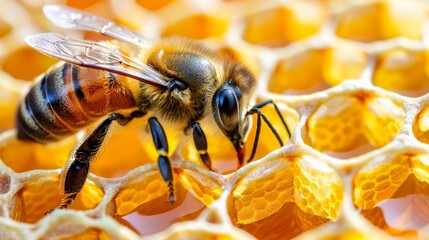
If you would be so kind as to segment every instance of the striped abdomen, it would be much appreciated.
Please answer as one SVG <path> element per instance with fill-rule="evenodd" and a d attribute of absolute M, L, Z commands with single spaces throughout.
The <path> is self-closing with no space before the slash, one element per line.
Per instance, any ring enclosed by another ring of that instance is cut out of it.
<path fill-rule="evenodd" d="M 117 110 L 125 109 L 135 107 L 135 101 L 132 92 L 117 79 L 118 76 L 109 72 L 75 66 L 67 63 L 63 63 L 50 70 L 44 75 L 42 79 L 35 84 L 21 103 L 17 115 L 17 120 L 18 138 L 28 140 L 41 142 L 54 141 L 76 132 L 83 127 L 103 116 Z"/>

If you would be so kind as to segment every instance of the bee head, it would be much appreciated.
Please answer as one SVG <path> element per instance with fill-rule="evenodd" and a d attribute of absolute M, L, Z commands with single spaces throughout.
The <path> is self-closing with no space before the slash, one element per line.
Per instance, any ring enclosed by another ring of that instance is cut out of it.
<path fill-rule="evenodd" d="M 241 65 L 236 64 L 231 67 L 227 68 L 226 75 L 228 80 L 223 83 L 216 91 L 213 96 L 212 103 L 214 118 L 217 124 L 222 131 L 231 142 L 237 152 L 237 156 L 240 166 L 243 162 L 244 154 L 244 141 L 246 140 L 249 130 L 250 120 L 249 122 L 250 117 L 246 115 L 251 95 L 255 85 L 255 79 L 251 73 Z"/>

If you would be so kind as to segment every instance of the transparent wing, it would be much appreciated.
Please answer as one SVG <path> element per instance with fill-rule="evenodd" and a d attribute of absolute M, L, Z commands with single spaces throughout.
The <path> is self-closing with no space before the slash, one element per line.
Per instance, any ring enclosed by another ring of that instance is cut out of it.
<path fill-rule="evenodd" d="M 139 61 L 124 55 L 117 51 L 113 50 L 94 42 L 69 38 L 55 33 L 44 33 L 40 34 L 32 35 L 26 38 L 26 42 L 32 47 L 43 53 L 76 65 L 103 70 L 116 73 L 125 76 L 133 78 L 145 83 L 153 85 L 160 88 L 165 88 L 167 85 L 163 79 L 162 75 L 147 65 Z"/>
<path fill-rule="evenodd" d="M 107 36 L 112 37 L 116 39 L 139 45 L 148 45 L 150 41 L 138 34 L 126 28 L 106 19 L 75 9 L 64 6 L 56 5 L 48 5 L 43 8 L 45 14 L 51 22 L 58 26 L 62 28 L 69 29 L 83 30 L 90 31 L 94 31 Z"/>

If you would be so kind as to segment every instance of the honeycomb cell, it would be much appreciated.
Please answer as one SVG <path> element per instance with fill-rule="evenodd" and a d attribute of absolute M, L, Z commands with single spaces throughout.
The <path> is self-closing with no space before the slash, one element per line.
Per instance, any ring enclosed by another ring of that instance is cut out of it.
<path fill-rule="evenodd" d="M 198 183 L 198 181 L 209 179 L 191 171 L 187 171 L 186 177 L 178 173 L 183 170 L 177 170 L 175 176 L 175 190 L 176 202 L 172 203 L 168 203 L 168 189 L 167 185 L 163 180 L 156 165 L 145 165 L 143 173 L 136 176 L 123 187 L 114 198 L 115 204 L 115 216 L 122 222 L 126 223 L 131 226 L 137 232 L 143 235 L 153 234 L 166 228 L 174 222 L 179 221 L 192 220 L 199 215 L 193 213 L 201 211 L 204 205 L 201 201 L 209 203 L 213 202 L 216 196 L 215 191 L 210 192 L 211 189 L 218 188 L 217 192 L 221 191 L 219 183 L 209 183 L 208 181 L 203 183 Z M 181 185 L 184 182 L 189 191 Z"/>
<path fill-rule="evenodd" d="M 176 35 L 198 40 L 203 39 L 209 38 L 213 38 L 217 39 L 223 37 L 228 27 L 228 21 L 217 16 L 208 15 L 204 14 L 195 14 L 195 15 L 187 17 L 181 20 L 167 26 L 162 32 L 162 36 L 176 36 Z"/>
<path fill-rule="evenodd" d="M 59 193 L 59 178 L 56 176 L 44 176 L 36 178 L 29 179 L 25 184 L 14 196 L 14 200 L 12 216 L 14 220 L 27 223 L 35 223 L 43 217 L 47 211 L 51 210 L 59 206 L 61 202 L 61 197 Z M 104 195 L 103 191 L 95 184 L 91 181 L 87 180 L 82 189 L 70 207 L 71 209 L 84 210 L 95 208 L 101 201 Z"/>
<path fill-rule="evenodd" d="M 401 48 L 396 48 L 380 53 L 377 57 L 372 82 L 373 80 L 374 85 L 378 86 L 387 90 L 395 92 L 405 96 L 415 97 L 423 95 L 427 93 L 429 89 L 428 64 L 427 53 L 423 51 Z"/>
<path fill-rule="evenodd" d="M 362 102 L 358 98 L 351 96 L 338 96 L 330 99 L 320 106 L 317 109 L 310 117 L 307 123 L 308 137 L 305 139 L 310 146 L 320 151 L 327 152 L 347 152 L 361 147 L 367 143 L 361 134 L 363 110 L 364 111 Z"/>
<path fill-rule="evenodd" d="M 268 90 L 273 93 L 294 94 L 305 94 L 323 90 L 329 87 L 324 81 L 322 64 L 323 66 L 324 51 L 317 49 L 309 49 L 295 54 L 290 57 L 283 59 L 278 62 L 270 79 L 268 85 Z"/>
<path fill-rule="evenodd" d="M 405 113 L 403 109 L 388 98 L 380 97 L 365 93 L 358 93 L 353 96 L 340 96 L 331 98 L 320 106 L 317 109 L 310 117 L 307 123 L 308 136 L 304 139 L 306 143 L 318 150 L 340 158 L 347 158 L 365 153 L 388 143 L 398 134 L 402 127 L 405 117 Z"/>
<path fill-rule="evenodd" d="M 358 79 L 361 75 L 368 61 L 367 56 L 361 50 L 353 49 L 348 49 L 344 48 L 310 49 L 304 50 L 282 59 L 278 62 L 268 83 L 268 90 L 273 93 L 294 94 L 308 94 L 323 90 L 338 84 L 347 79 Z"/>
<path fill-rule="evenodd" d="M 274 239 L 280 236 L 287 236 L 291 238 L 299 234 L 329 221 L 335 221 L 339 214 L 343 193 L 341 180 L 337 173 L 321 160 L 308 156 L 297 155 L 282 159 L 272 159 L 260 161 L 257 166 L 250 168 L 245 172 L 241 172 L 239 180 L 236 184 L 228 201 L 228 208 L 232 221 L 239 226 L 254 235 L 259 239 L 263 237 L 269 239 Z"/>
<path fill-rule="evenodd" d="M 39 75 L 47 70 L 52 65 L 58 61 L 39 53 L 31 47 L 21 47 L 1 58 L 0 63 L 1 69 L 12 76 L 17 79 L 26 80 L 32 80 Z M 25 71 L 22 70 L 25 68 Z"/>
<path fill-rule="evenodd" d="M 177 169 L 176 181 L 175 185 L 176 201 L 172 205 L 167 202 L 168 197 L 167 186 L 160 176 L 158 169 L 153 166 L 143 176 L 139 176 L 119 191 L 115 198 L 116 208 L 116 215 L 122 223 L 124 222 L 141 235 L 147 235 L 156 233 L 166 228 L 175 222 L 192 220 L 196 218 L 205 206 L 210 204 L 218 198 L 222 192 L 222 186 L 217 179 L 208 176 L 215 174 L 208 172 L 204 174 L 189 169 L 185 170 Z"/>
<path fill-rule="evenodd" d="M 137 206 L 127 215 L 120 217 L 120 221 L 124 222 L 141 235 L 145 236 L 159 232 L 165 229 L 175 222 L 190 221 L 198 217 L 201 212 L 205 209 L 205 204 L 210 204 L 218 198 L 222 192 L 222 185 L 216 179 L 207 177 L 215 173 L 200 173 L 189 169 L 185 170 L 177 168 L 176 172 L 180 172 L 176 179 L 175 190 L 177 199 L 172 205 L 165 201 L 168 199 L 167 189 L 164 182 L 160 183 L 152 180 L 153 177 L 160 179 L 158 171 L 155 176 L 150 178 L 144 177 L 147 182 L 138 185 L 143 189 L 138 191 L 136 195 L 135 193 L 130 201 L 129 192 L 134 190 L 128 188 L 118 194 L 116 201 L 118 208 L 118 213 L 125 213 L 131 210 L 123 210 L 127 206 Z M 160 189 L 165 193 L 151 196 L 146 192 Z M 146 202 L 138 197 L 143 190 L 143 197 L 149 196 Z"/>
<path fill-rule="evenodd" d="M 355 47 L 347 46 L 342 47 L 335 47 L 329 48 L 325 50 L 325 54 L 323 62 L 323 77 L 325 82 L 330 86 L 334 86 L 339 84 L 345 80 L 352 79 L 358 79 L 362 75 L 365 68 L 368 64 L 368 57 L 366 53 L 361 49 Z"/>
<path fill-rule="evenodd" d="M 74 145 L 76 140 L 73 138 L 69 138 L 59 142 L 50 144 L 42 144 L 18 140 L 14 134 L 9 134 L 5 138 L 0 146 L 0 158 L 4 164 L 17 173 L 29 171 L 36 169 L 54 169 L 61 168 L 67 161 L 70 155 L 70 151 Z"/>
<path fill-rule="evenodd" d="M 301 3 L 295 2 L 287 7 L 283 6 L 257 12 L 245 17 L 244 22 L 245 28 L 242 36 L 244 40 L 250 43 L 273 48 L 285 46 L 292 42 L 295 42 L 314 35 L 319 31 L 325 21 L 326 16 L 323 7 L 316 2 L 309 2 Z M 306 9 L 306 11 L 301 11 L 302 7 Z"/>
<path fill-rule="evenodd" d="M 161 232 L 173 224 L 178 222 L 191 221 L 195 220 L 205 208 L 205 206 L 189 192 L 179 185 L 177 191 L 181 196 L 179 200 L 173 204 L 168 203 L 164 200 L 168 197 L 164 195 L 160 198 L 155 199 L 137 208 L 134 212 L 122 217 L 120 221 L 127 223 L 124 225 L 128 226 L 140 235 L 145 236 Z"/>
<path fill-rule="evenodd" d="M 425 226 L 429 225 L 429 212 L 426 207 L 429 202 L 429 154 L 422 154 L 404 153 L 397 156 L 379 156 L 362 169 L 358 173 L 354 180 L 354 203 L 357 208 L 361 210 L 361 214 L 376 226 L 390 234 L 399 237 L 416 237 L 417 231 Z"/>
<path fill-rule="evenodd" d="M 166 195 L 168 189 L 166 184 L 161 177 L 157 169 L 151 168 L 146 171 L 128 182 L 117 194 L 114 199 L 116 206 L 115 214 L 121 216 L 127 215 L 143 204 L 147 203 L 152 200 Z M 168 197 L 165 197 L 163 201 L 167 201 Z M 163 207 L 167 207 L 165 204 Z"/>
<path fill-rule="evenodd" d="M 337 15 L 335 31 L 336 35 L 340 37 L 356 41 L 367 42 L 371 42 L 389 39 L 389 38 L 402 37 L 417 40 L 422 39 L 422 32 L 427 6 L 421 1 L 404 2 L 400 1 L 371 1 L 363 4 L 356 5 Z"/>

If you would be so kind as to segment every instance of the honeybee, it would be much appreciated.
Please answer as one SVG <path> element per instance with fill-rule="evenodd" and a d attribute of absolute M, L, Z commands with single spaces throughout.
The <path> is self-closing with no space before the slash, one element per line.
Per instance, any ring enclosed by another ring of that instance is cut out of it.
<path fill-rule="evenodd" d="M 108 20 L 74 9 L 63 6 L 50 5 L 44 7 L 44 13 L 53 23 L 63 28 L 98 32 L 115 40 L 102 42 L 95 42 L 70 38 L 54 33 L 43 33 L 27 37 L 26 42 L 38 51 L 63 61 L 51 68 L 36 82 L 20 105 L 17 115 L 17 125 L 19 139 L 44 143 L 58 140 L 74 133 L 93 122 L 97 121 L 101 122 L 75 149 L 62 172 L 60 190 L 63 196 L 60 208 L 68 207 L 81 189 L 86 179 L 92 160 L 96 157 L 110 127 L 114 121 L 123 126 L 136 118 L 147 118 L 147 126 L 158 154 L 158 162 L 160 173 L 168 188 L 168 202 L 175 202 L 175 197 L 172 168 L 169 159 L 169 150 L 166 135 L 162 126 L 166 124 L 182 130 L 184 135 L 191 135 L 196 148 L 203 163 L 208 169 L 213 170 L 210 158 L 207 152 L 208 147 L 205 134 L 199 123 L 207 124 L 227 137 L 236 150 L 239 165 L 243 165 L 244 145 L 250 126 L 250 115 L 258 114 L 257 134 L 249 162 L 253 159 L 256 149 L 262 118 L 272 130 L 281 146 L 283 143 L 276 131 L 265 116 L 261 113 L 260 108 L 273 103 L 288 132 L 287 126 L 276 105 L 270 100 L 251 107 L 249 105 L 256 86 L 256 79 L 246 67 L 238 61 L 224 59 L 215 51 L 209 49 L 199 43 L 184 38 L 169 38 L 154 42 Z"/>

